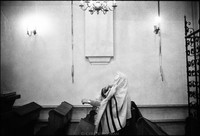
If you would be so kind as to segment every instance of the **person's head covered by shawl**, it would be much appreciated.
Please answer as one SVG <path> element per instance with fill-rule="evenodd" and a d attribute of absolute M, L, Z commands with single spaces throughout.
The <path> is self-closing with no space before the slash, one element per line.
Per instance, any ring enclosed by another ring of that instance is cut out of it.
<path fill-rule="evenodd" d="M 114 78 L 113 84 L 108 86 L 108 87 L 102 89 L 101 92 L 101 103 L 98 109 L 98 110 L 95 122 L 95 133 L 97 133 L 100 126 L 101 128 L 101 134 L 106 134 L 113 133 L 125 127 L 127 118 L 128 119 L 131 118 L 131 101 L 128 94 L 128 83 L 127 78 L 124 73 L 118 72 L 117 73 Z"/>

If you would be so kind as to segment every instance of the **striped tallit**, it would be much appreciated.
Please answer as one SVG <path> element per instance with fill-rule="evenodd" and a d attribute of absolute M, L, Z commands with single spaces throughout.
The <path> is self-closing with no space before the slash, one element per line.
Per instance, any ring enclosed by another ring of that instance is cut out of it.
<path fill-rule="evenodd" d="M 130 98 L 128 94 L 128 84 L 126 76 L 123 74 L 118 72 L 116 77 L 115 78 L 112 88 L 109 90 L 107 95 L 106 98 L 101 98 L 101 105 L 99 106 L 95 120 L 95 134 L 97 134 L 99 129 L 100 127 L 101 129 L 101 134 L 106 134 L 113 133 L 125 127 L 127 118 L 128 119 L 131 118 L 131 102 Z"/>

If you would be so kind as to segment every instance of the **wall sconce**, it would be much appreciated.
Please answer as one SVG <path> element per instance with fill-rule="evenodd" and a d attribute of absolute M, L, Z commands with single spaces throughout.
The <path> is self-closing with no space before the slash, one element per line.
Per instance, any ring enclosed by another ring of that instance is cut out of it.
<path fill-rule="evenodd" d="M 51 29 L 52 27 L 52 23 L 51 23 L 53 19 L 48 17 L 47 15 L 41 12 L 41 13 L 36 15 L 36 14 L 32 13 L 34 14 L 28 14 L 23 16 L 20 21 L 21 28 L 24 35 L 28 37 L 34 37 L 38 35 L 43 36 L 41 35 L 46 35 L 50 34 L 53 30 Z"/>
<path fill-rule="evenodd" d="M 154 28 L 154 33 L 157 34 L 158 34 L 158 33 L 160 29 L 159 27 L 155 25 Z"/>
<path fill-rule="evenodd" d="M 161 18 L 160 17 L 156 17 L 155 22 L 154 29 L 154 33 L 157 34 L 158 34 L 158 33 L 160 29 L 160 24 Z"/>
<path fill-rule="evenodd" d="M 29 36 L 36 35 L 37 33 L 35 29 L 33 30 L 28 29 L 27 32 L 28 37 Z"/>
<path fill-rule="evenodd" d="M 93 0 L 81 0 L 80 3 L 80 5 L 79 5 L 82 10 L 84 11 L 88 9 L 88 8 L 90 9 L 88 11 L 92 14 L 96 11 L 98 15 L 100 10 L 101 12 L 102 10 L 103 14 L 105 14 L 109 11 L 113 11 L 117 6 L 116 2 L 117 1 L 113 0 L 112 5 L 110 5 L 111 3 L 111 1 L 103 0 L 105 1 Z"/>
<path fill-rule="evenodd" d="M 160 24 L 161 20 L 160 15 L 160 2 L 158 0 L 158 15 L 155 19 L 154 31 L 155 35 L 156 33 L 157 35 L 160 30 Z"/>
<path fill-rule="evenodd" d="M 36 35 L 37 34 L 36 27 L 37 29 L 36 24 L 38 23 L 38 19 L 33 15 L 31 16 L 30 16 L 27 18 L 25 19 L 27 19 L 25 23 L 26 23 L 27 33 L 28 36 Z"/>

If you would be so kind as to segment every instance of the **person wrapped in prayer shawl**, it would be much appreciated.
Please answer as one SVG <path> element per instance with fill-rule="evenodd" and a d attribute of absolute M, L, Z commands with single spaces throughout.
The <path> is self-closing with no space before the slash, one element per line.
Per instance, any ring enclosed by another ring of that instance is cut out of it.
<path fill-rule="evenodd" d="M 127 78 L 123 73 L 119 72 L 117 72 L 117 74 L 114 79 L 113 85 L 109 85 L 101 90 L 101 92 L 96 100 L 92 100 L 84 99 L 82 100 L 82 104 L 90 104 L 94 107 L 96 107 L 96 113 L 94 123 L 95 127 L 94 134 L 113 134 L 119 132 L 120 132 L 120 130 L 126 126 L 127 120 L 131 118 L 131 101 L 128 92 L 128 83 Z"/>

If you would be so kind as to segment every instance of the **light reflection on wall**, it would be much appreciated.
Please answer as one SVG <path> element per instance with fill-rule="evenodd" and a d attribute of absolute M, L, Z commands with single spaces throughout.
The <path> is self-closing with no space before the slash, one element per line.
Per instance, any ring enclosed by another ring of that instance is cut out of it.
<path fill-rule="evenodd" d="M 24 15 L 21 19 L 20 24 L 21 29 L 24 34 L 28 34 L 27 32 L 31 33 L 29 32 L 36 30 L 37 35 L 43 36 L 41 35 L 48 35 L 46 34 L 50 33 L 51 27 L 51 22 L 49 18 L 43 14 L 28 14 Z"/>

